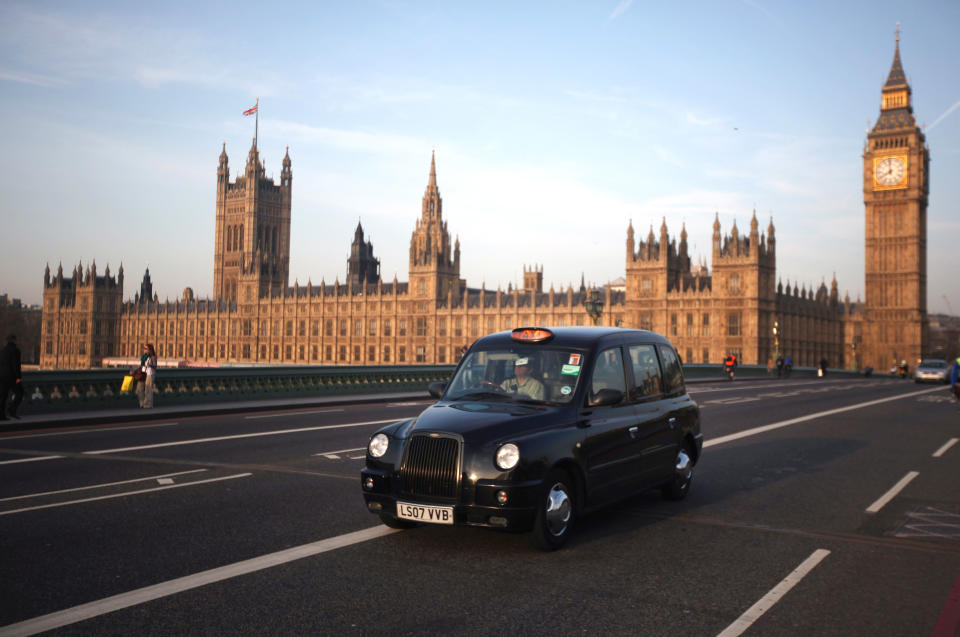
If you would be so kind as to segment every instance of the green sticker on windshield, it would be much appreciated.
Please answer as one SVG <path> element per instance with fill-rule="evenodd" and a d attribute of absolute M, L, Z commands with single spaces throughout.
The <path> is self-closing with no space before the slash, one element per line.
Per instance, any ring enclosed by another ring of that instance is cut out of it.
<path fill-rule="evenodd" d="M 561 374 L 570 375 L 579 375 L 580 370 L 582 366 L 566 364 L 562 366 Z"/>

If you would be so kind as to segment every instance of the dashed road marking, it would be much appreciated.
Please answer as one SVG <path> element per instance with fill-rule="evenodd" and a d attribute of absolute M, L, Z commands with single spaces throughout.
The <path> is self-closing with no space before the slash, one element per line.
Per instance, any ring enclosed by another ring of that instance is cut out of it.
<path fill-rule="evenodd" d="M 357 451 L 364 450 L 365 448 L 364 446 L 359 448 L 354 448 L 334 451 L 324 452 L 313 454 L 315 456 L 320 456 L 324 457 L 328 459 L 335 460 L 340 459 L 340 454 Z M 364 455 L 359 457 L 365 457 Z"/>
<path fill-rule="evenodd" d="M 0 628 L 0 633 L 8 637 L 33 635 L 58 628 L 196 588 L 319 554 L 385 536 L 399 531 L 381 525 L 299 546 L 160 583 L 6 626 Z"/>
<path fill-rule="evenodd" d="M 323 410 L 313 410 L 293 412 L 288 411 L 277 413 L 246 416 L 243 418 L 248 419 L 259 419 L 280 417 L 302 415 L 332 413 L 339 413 L 344 411 L 344 409 L 325 409 Z"/>
<path fill-rule="evenodd" d="M 206 471 L 208 469 L 197 469 L 173 473 L 157 475 L 122 481 L 109 483 L 105 483 L 46 492 L 16 496 L 0 499 L 0 502 L 22 499 L 41 497 L 85 490 L 110 487 L 144 481 L 157 480 Z"/>
<path fill-rule="evenodd" d="M 833 415 L 888 402 L 916 396 L 940 390 L 937 388 L 869 401 L 816 413 L 750 429 L 705 441 L 703 445 L 704 448 L 718 445 L 800 423 L 826 416 Z"/>
<path fill-rule="evenodd" d="M 771 608 L 824 559 L 830 554 L 829 550 L 819 548 L 768 593 L 745 612 L 734 622 L 718 635 L 718 637 L 735 637 L 740 635 L 749 628 L 766 612 Z"/>
<path fill-rule="evenodd" d="M 125 452 L 204 443 L 268 436 L 304 433 L 314 431 L 392 423 L 398 422 L 399 419 L 393 419 L 308 427 L 223 436 L 185 440 L 137 446 L 82 452 L 88 455 L 96 455 Z"/>
<path fill-rule="evenodd" d="M 8 515 L 36 510 L 65 506 L 69 505 L 116 498 L 183 487 L 234 479 L 238 478 L 249 477 L 253 473 L 242 473 L 233 475 L 179 484 L 166 485 L 153 488 L 93 497 L 76 500 L 21 508 L 7 511 L 0 512 L 0 516 Z"/>
<path fill-rule="evenodd" d="M 915 471 L 910 471 L 889 490 L 866 509 L 866 513 L 875 513 L 877 512 L 904 489 L 909 483 L 920 474 Z"/>
<path fill-rule="evenodd" d="M 953 446 L 957 443 L 960 439 L 956 438 L 952 438 L 931 455 L 932 457 L 937 458 L 941 457 Z"/>
<path fill-rule="evenodd" d="M 0 461 L 0 465 L 16 464 L 23 463 L 41 461 L 63 458 L 63 456 L 55 455 L 47 456 L 33 457 L 21 459 L 14 460 Z"/>

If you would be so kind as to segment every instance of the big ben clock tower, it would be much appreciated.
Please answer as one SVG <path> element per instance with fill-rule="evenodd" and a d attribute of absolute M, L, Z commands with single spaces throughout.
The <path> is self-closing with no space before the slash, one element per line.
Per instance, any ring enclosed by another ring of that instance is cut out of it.
<path fill-rule="evenodd" d="M 863 160 L 865 219 L 865 299 L 866 321 L 863 346 L 863 363 L 879 370 L 888 369 L 893 361 L 905 360 L 912 368 L 925 352 L 927 327 L 926 301 L 927 293 L 926 220 L 929 186 L 928 180 L 929 152 L 923 132 L 916 124 L 911 101 L 911 89 L 906 80 L 900 59 L 898 30 L 893 64 L 883 89 L 880 117 L 867 137 Z"/>

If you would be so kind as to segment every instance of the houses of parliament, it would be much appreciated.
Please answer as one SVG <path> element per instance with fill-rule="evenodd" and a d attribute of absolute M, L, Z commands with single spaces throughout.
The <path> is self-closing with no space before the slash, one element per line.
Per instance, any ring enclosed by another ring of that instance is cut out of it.
<path fill-rule="evenodd" d="M 795 365 L 813 365 L 825 357 L 831 367 L 887 369 L 895 359 L 917 360 L 926 350 L 926 226 L 929 150 L 914 117 L 909 86 L 901 65 L 898 35 L 892 66 L 881 92 L 880 118 L 868 133 L 863 151 L 863 192 L 865 211 L 865 297 L 862 302 L 839 297 L 836 278 L 814 290 L 776 280 L 776 232 L 772 219 L 762 230 L 754 212 L 748 228 L 723 230 L 718 218 L 713 223 L 711 268 L 692 264 L 685 227 L 673 238 L 664 219 L 657 232 L 638 237 L 629 222 L 625 242 L 625 287 L 543 289 L 543 267 L 525 264 L 523 289 L 494 290 L 472 287 L 461 277 L 459 240 L 452 243 L 438 184 L 434 157 L 410 242 L 408 281 L 384 281 L 372 247 L 359 223 L 351 246 L 345 282 L 289 285 L 292 168 L 288 148 L 278 183 L 266 176 L 256 143 L 250 149 L 242 172 L 231 182 L 225 145 L 218 160 L 213 299 L 197 299 L 189 287 L 177 301 L 158 301 L 147 270 L 133 299 L 124 300 L 124 270 L 99 272 L 96 265 L 44 273 L 41 349 L 42 368 L 85 368 L 101 366 L 106 357 L 139 357 L 145 342 L 154 343 L 162 364 L 364 365 L 450 364 L 477 338 L 491 332 L 529 325 L 562 326 L 593 324 L 583 302 L 598 292 L 603 304 L 600 324 L 653 330 L 669 337 L 686 363 L 717 363 L 731 351 L 747 364 L 763 364 L 780 354 L 792 356 Z"/>

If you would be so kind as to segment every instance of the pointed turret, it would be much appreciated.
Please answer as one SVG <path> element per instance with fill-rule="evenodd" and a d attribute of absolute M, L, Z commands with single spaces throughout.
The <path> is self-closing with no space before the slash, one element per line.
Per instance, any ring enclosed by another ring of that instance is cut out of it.
<path fill-rule="evenodd" d="M 281 182 L 281 186 L 290 187 L 292 179 L 291 160 L 289 154 L 289 146 L 287 146 L 285 155 L 282 161 Z"/>
<path fill-rule="evenodd" d="M 899 48 L 899 29 L 898 27 L 895 45 L 895 54 L 887 80 L 882 89 L 882 102 L 880 116 L 873 128 L 873 133 L 907 128 L 911 129 L 916 127 L 911 100 L 911 89 L 908 83 L 902 66 Z"/>
<path fill-rule="evenodd" d="M 903 70 L 900 56 L 899 45 L 900 38 L 898 31 L 895 41 L 895 54 L 887 80 L 883 88 L 901 88 L 907 85 L 905 74 Z"/>

